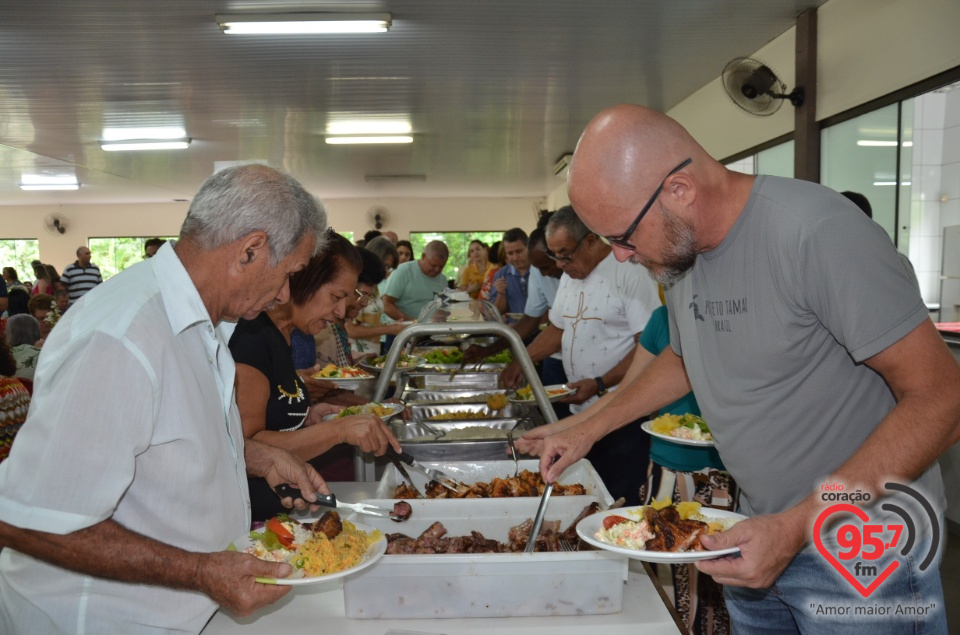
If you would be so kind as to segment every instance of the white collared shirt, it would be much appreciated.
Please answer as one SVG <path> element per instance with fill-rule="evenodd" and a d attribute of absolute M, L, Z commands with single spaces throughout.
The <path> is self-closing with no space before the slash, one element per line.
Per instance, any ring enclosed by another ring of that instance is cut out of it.
<path fill-rule="evenodd" d="M 169 243 L 151 259 L 131 267 L 85 295 L 58 323 L 41 352 L 30 411 L 9 459 L 0 465 L 0 519 L 13 525 L 59 534 L 71 533 L 110 518 L 133 531 L 187 550 L 201 552 L 219 551 L 248 530 L 250 519 L 241 427 L 234 395 L 235 367 L 227 345 L 234 325 L 213 325 L 200 296 Z M 113 582 L 74 573 L 36 560 L 7 548 L 0 555 L 0 632 L 31 633 L 128 633 L 176 631 L 199 632 L 217 606 L 201 593 Z"/>

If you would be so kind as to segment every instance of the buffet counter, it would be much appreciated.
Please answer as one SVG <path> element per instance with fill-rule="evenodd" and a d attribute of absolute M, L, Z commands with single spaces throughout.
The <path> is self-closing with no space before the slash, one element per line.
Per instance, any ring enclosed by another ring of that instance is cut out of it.
<path fill-rule="evenodd" d="M 317 630 L 365 635 L 444 635 L 489 633 L 496 630 L 527 635 L 560 635 L 567 633 L 580 635 L 602 627 L 604 635 L 637 635 L 679 632 L 676 622 L 666 603 L 659 584 L 645 572 L 640 562 L 631 559 L 628 580 L 624 585 L 623 612 L 616 614 L 549 617 L 438 619 L 350 619 L 345 616 L 343 588 L 340 580 L 314 585 L 292 587 L 292 591 L 277 603 L 246 618 L 236 618 L 223 611 L 216 613 L 203 631 L 204 635 L 239 635 L 244 633 L 285 632 L 289 629 L 310 632 Z M 354 502 L 374 498 L 376 482 L 330 483 L 330 490 L 343 500 Z"/>

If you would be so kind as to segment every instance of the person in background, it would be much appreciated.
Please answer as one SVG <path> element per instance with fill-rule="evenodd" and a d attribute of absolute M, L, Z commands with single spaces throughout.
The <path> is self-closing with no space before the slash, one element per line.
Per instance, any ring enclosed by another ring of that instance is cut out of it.
<path fill-rule="evenodd" d="M 492 266 L 487 271 L 479 296 L 480 299 L 490 301 L 490 293 L 493 287 L 494 277 L 501 267 L 505 259 L 502 245 L 502 241 L 496 241 L 488 248 L 488 258 Z"/>
<path fill-rule="evenodd" d="M 166 240 L 156 237 L 155 238 L 151 238 L 145 241 L 144 246 L 144 256 L 148 259 L 153 257 L 162 245 L 166 243 Z"/>
<path fill-rule="evenodd" d="M 521 228 L 513 228 L 503 234 L 502 242 L 507 264 L 499 269 L 493 277 L 493 284 L 490 290 L 489 299 L 502 314 L 511 313 L 522 313 L 526 304 L 530 265 L 527 252 L 527 234 Z"/>
<path fill-rule="evenodd" d="M 293 363 L 289 337 L 294 327 L 311 336 L 326 328 L 330 323 L 344 318 L 347 303 L 354 297 L 361 265 L 360 255 L 347 239 L 333 232 L 327 232 L 322 252 L 311 259 L 304 269 L 295 273 L 290 279 L 290 302 L 269 308 L 254 318 L 240 321 L 230 341 L 230 350 L 237 365 L 237 401 L 245 438 L 257 440 L 286 450 L 303 460 L 308 461 L 326 478 L 332 480 L 353 480 L 353 446 L 380 456 L 390 447 L 400 451 L 400 444 L 381 419 L 373 415 L 354 415 L 323 422 L 324 416 L 339 412 L 340 407 L 323 404 L 311 405 L 309 394 Z M 281 512 L 278 498 L 263 478 L 248 479 L 253 520 L 263 520 Z"/>
<path fill-rule="evenodd" d="M 380 338 L 384 335 L 395 336 L 407 326 L 399 323 L 381 324 L 381 317 L 383 309 L 379 294 L 378 286 L 386 278 L 386 270 L 380 258 L 367 249 L 359 249 L 363 265 L 359 276 L 355 297 L 348 305 L 344 323 L 345 330 L 349 338 L 348 343 L 354 361 L 363 357 L 376 357 L 380 355 Z"/>
<path fill-rule="evenodd" d="M 6 328 L 6 336 L 16 363 L 16 376 L 30 381 L 34 380 L 36 367 L 42 343 L 40 323 L 30 314 L 20 314 L 8 318 Z"/>
<path fill-rule="evenodd" d="M 670 321 L 670 346 L 587 417 L 532 430 L 523 450 L 539 452 L 542 475 L 550 483 L 603 436 L 642 413 L 650 413 L 693 389 L 723 461 L 740 488 L 739 510 L 749 517 L 722 533 L 700 537 L 706 550 L 739 547 L 739 556 L 700 561 L 696 566 L 722 584 L 733 628 L 737 633 L 866 632 L 874 633 L 947 632 L 938 552 L 933 551 L 933 523 L 942 526 L 946 500 L 937 457 L 960 438 L 960 371 L 884 229 L 851 209 L 842 195 L 813 182 L 733 172 L 718 162 L 675 120 L 647 108 L 625 104 L 606 109 L 591 120 L 577 145 L 567 178 L 570 198 L 589 227 L 608 238 L 618 259 L 642 265 L 665 287 Z M 913 610 L 876 619 L 817 613 L 817 605 L 849 606 L 863 601 L 862 594 L 812 545 L 811 527 L 829 506 L 820 488 L 828 484 L 871 497 L 870 523 L 901 525 L 902 517 L 880 507 L 889 481 L 901 482 L 922 493 L 936 518 L 916 532 L 913 553 L 932 555 L 924 571 L 898 550 L 888 550 L 872 561 L 879 571 L 898 566 L 869 601 Z"/>
<path fill-rule="evenodd" d="M 31 296 L 24 286 L 16 286 L 8 292 L 8 300 L 7 315 L 11 316 L 24 313 L 29 313 L 29 303 Z"/>
<path fill-rule="evenodd" d="M 411 242 L 408 240 L 401 240 L 396 243 L 396 245 L 398 252 L 398 265 L 415 260 L 415 256 Z"/>
<path fill-rule="evenodd" d="M 8 290 L 12 287 L 16 285 L 22 285 L 18 277 L 18 274 L 15 268 L 11 267 L 3 267 L 2 272 L 3 278 L 6 284 Z"/>
<path fill-rule="evenodd" d="M 46 339 L 49 335 L 53 326 L 47 319 L 55 304 L 53 296 L 46 294 L 40 294 L 34 296 L 29 300 L 28 307 L 29 314 L 36 318 L 40 325 L 41 331 L 41 338 Z"/>
<path fill-rule="evenodd" d="M 51 285 L 52 291 L 48 292 L 51 294 L 59 289 L 67 289 L 66 285 L 54 266 L 49 264 L 43 264 L 48 274 Z"/>
<path fill-rule="evenodd" d="M 393 272 L 400 263 L 400 259 L 398 249 L 394 243 L 384 236 L 378 236 L 367 242 L 364 248 L 367 249 L 378 257 L 384 266 L 387 278 Z"/>
<path fill-rule="evenodd" d="M 309 500 L 327 487 L 313 468 L 283 450 L 255 441 L 244 442 L 235 399 L 234 364 L 227 346 L 232 322 L 288 298 L 288 276 L 306 265 L 326 224 L 324 212 L 315 198 L 291 177 L 262 165 L 244 165 L 217 172 L 205 182 L 191 202 L 176 245 L 165 244 L 150 262 L 128 268 L 89 293 L 94 297 L 67 311 L 64 328 L 54 329 L 37 369 L 33 402 L 8 459 L 0 467 L 0 633 L 62 633 L 200 632 L 218 606 L 246 615 L 281 598 L 290 588 L 256 583 L 257 577 L 282 578 L 292 573 L 291 565 L 263 561 L 225 547 L 248 532 L 250 523 L 246 473 L 266 477 L 272 485 L 292 484 Z M 305 510 L 305 501 L 287 499 L 287 503 Z M 90 390 L 93 375 L 103 390 Z"/>
<path fill-rule="evenodd" d="M 0 284 L 0 314 L 6 311 L 8 307 L 8 291 L 7 284 Z"/>
<path fill-rule="evenodd" d="M 488 258 L 488 248 L 482 241 L 475 239 L 469 243 L 468 254 L 468 263 L 461 269 L 458 290 L 466 292 L 473 300 L 478 298 L 488 271 L 493 267 Z"/>
<path fill-rule="evenodd" d="M 420 260 L 401 264 L 386 281 L 381 297 L 384 305 L 384 312 L 394 321 L 411 321 L 417 319 L 422 309 L 438 294 L 443 292 L 447 287 L 447 282 L 442 273 L 449 255 L 447 246 L 441 241 L 432 241 L 426 245 Z"/>
<path fill-rule="evenodd" d="M 98 267 L 91 262 L 91 250 L 85 246 L 81 246 L 76 250 L 77 260 L 65 269 L 61 278 L 69 292 L 71 306 L 92 289 L 103 282 L 102 276 Z"/>
<path fill-rule="evenodd" d="M 30 396 L 29 392 L 22 382 L 15 376 L 17 366 L 6 338 L 0 332 L 0 464 L 7 458 L 11 451 L 13 443 L 26 418 L 30 403 Z"/>
<path fill-rule="evenodd" d="M 673 503 L 696 501 L 705 507 L 734 511 L 737 497 L 735 483 L 725 468 L 715 447 L 686 445 L 669 442 L 651 434 L 650 441 L 650 461 L 646 484 L 641 494 L 641 503 L 648 504 L 653 500 L 669 500 Z M 723 597 L 722 587 L 708 575 L 699 572 L 694 564 L 671 565 L 673 586 L 674 604 L 681 616 L 688 631 L 695 635 L 710 635 L 730 632 L 730 620 Z M 633 364 L 624 379 L 624 385 L 657 357 L 670 343 L 669 319 L 666 306 L 661 306 L 654 311 L 638 340 L 641 348 L 637 350 Z M 701 412 L 693 393 L 689 392 L 679 399 L 659 409 L 657 414 L 692 415 L 700 416 Z"/>
<path fill-rule="evenodd" d="M 57 289 L 54 293 L 55 304 L 61 315 L 69 308 L 69 292 L 65 289 Z"/>
<path fill-rule="evenodd" d="M 873 219 L 872 207 L 866 196 L 860 193 L 849 191 L 844 191 L 840 193 L 855 204 L 868 218 Z M 914 267 L 907 256 L 898 250 L 897 253 L 904 268 L 913 279 L 918 293 L 920 288 Z"/>
<path fill-rule="evenodd" d="M 636 336 L 641 333 L 654 309 L 660 304 L 656 286 L 651 279 L 636 276 L 632 265 L 617 262 L 609 245 L 588 229 L 570 205 L 555 212 L 546 225 L 547 254 L 563 272 L 549 316 L 550 323 L 527 348 L 532 362 L 540 361 L 561 350 L 568 385 L 577 391 L 561 401 L 571 404 L 571 411 L 575 413 L 585 409 L 621 382 L 637 351 Z M 624 497 L 628 505 L 638 504 L 649 453 L 649 436 L 641 430 L 642 417 L 634 417 L 634 421 L 592 448 L 587 456 L 614 498 Z M 504 387 L 517 387 L 523 375 L 515 360 L 502 373 Z"/>
<path fill-rule="evenodd" d="M 549 324 L 549 310 L 553 304 L 563 271 L 557 266 L 556 262 L 547 256 L 545 226 L 554 212 L 549 212 L 542 215 L 535 230 L 530 235 L 528 241 L 528 253 L 531 265 L 527 302 L 523 317 L 511 326 L 528 345 L 538 333 L 539 326 Z M 540 367 L 540 378 L 543 386 L 565 384 L 567 379 L 563 366 L 562 356 L 559 351 L 542 360 Z M 469 362 L 485 358 L 509 347 L 508 341 L 502 338 L 488 347 L 471 346 L 465 353 Z M 570 415 L 569 403 L 553 402 L 552 406 L 558 420 Z"/>
<path fill-rule="evenodd" d="M 376 229 L 366 231 L 363 237 L 364 246 L 375 238 L 382 236 L 382 232 Z"/>
<path fill-rule="evenodd" d="M 49 271 L 43 263 L 39 261 L 33 261 L 32 266 L 36 280 L 31 291 L 31 295 L 44 294 L 52 294 L 53 288 Z"/>
<path fill-rule="evenodd" d="M 384 231 L 382 235 L 389 239 L 394 245 L 397 245 L 399 238 L 396 232 L 388 230 Z"/>

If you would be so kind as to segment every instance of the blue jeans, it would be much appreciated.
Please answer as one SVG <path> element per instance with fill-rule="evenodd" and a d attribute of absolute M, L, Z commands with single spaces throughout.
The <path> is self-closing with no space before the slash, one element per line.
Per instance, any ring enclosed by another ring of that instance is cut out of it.
<path fill-rule="evenodd" d="M 724 586 L 724 594 L 734 633 L 738 635 L 820 634 L 841 635 L 901 635 L 906 634 L 941 635 L 947 633 L 946 614 L 939 570 L 945 536 L 942 532 L 937 556 L 924 572 L 918 571 L 930 548 L 930 536 L 919 539 L 907 556 L 900 556 L 899 549 L 888 549 L 879 560 L 872 562 L 882 572 L 894 558 L 900 561 L 898 568 L 865 599 L 819 552 L 798 554 L 772 587 L 764 589 Z"/>

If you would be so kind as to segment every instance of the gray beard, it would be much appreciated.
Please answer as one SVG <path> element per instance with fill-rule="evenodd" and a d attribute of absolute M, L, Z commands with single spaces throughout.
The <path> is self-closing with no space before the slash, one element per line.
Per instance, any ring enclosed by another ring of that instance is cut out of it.
<path fill-rule="evenodd" d="M 649 274 L 657 283 L 668 287 L 681 278 L 695 263 L 698 254 L 695 245 L 695 234 L 692 225 L 687 221 L 671 213 L 660 205 L 660 210 L 664 225 L 664 231 L 669 247 L 659 262 L 645 259 L 636 254 L 629 259 L 631 263 L 641 265 L 647 268 Z"/>

